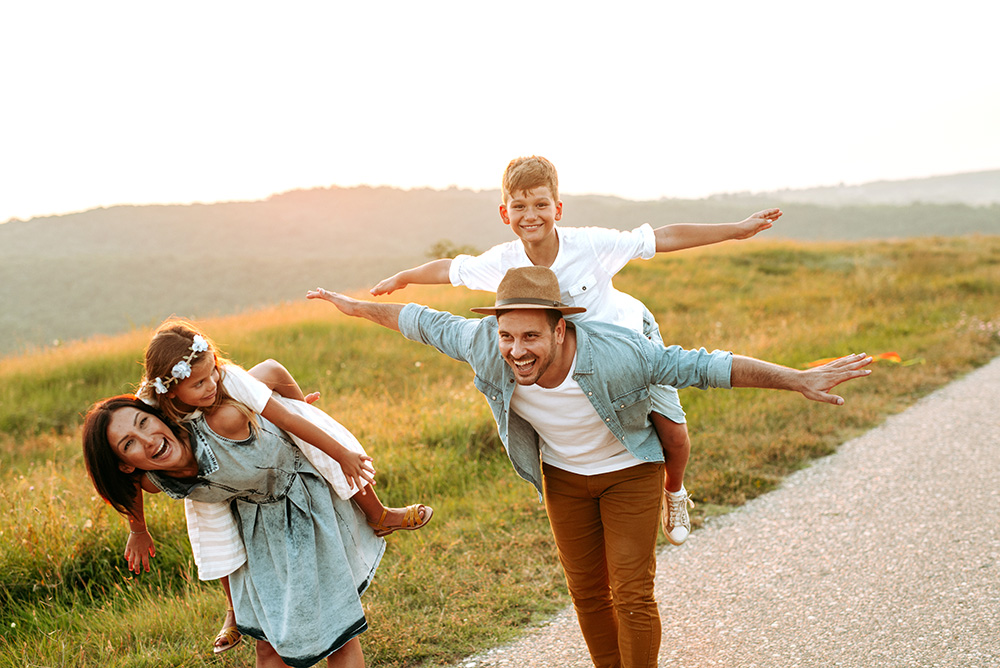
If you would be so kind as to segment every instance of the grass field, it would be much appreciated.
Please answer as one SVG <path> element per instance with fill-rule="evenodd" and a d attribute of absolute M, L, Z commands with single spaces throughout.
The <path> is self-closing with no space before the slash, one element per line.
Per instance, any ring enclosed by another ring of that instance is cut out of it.
<path fill-rule="evenodd" d="M 843 387 L 844 407 L 808 403 L 802 396 L 758 391 L 681 391 L 694 447 L 686 484 L 696 499 L 695 524 L 773 488 L 784 476 L 1000 353 L 1000 236 L 834 244 L 751 243 L 686 252 L 628 266 L 615 284 L 650 305 L 668 343 L 726 349 L 794 366 L 851 352 L 898 353 L 901 362 L 878 361 L 872 376 Z M 329 304 L 303 303 L 200 323 L 233 359 L 247 367 L 269 356 L 282 361 L 306 389 L 323 393 L 319 405 L 353 430 L 376 460 L 380 498 L 395 506 L 420 500 L 436 507 L 435 520 L 424 530 L 393 535 L 380 571 L 364 600 L 371 629 L 361 637 L 369 666 L 441 666 L 513 636 L 568 603 L 544 514 L 531 487 L 511 472 L 486 405 L 473 389 L 468 368 L 377 326 L 340 317 Z M 79 417 L 93 401 L 134 387 L 147 331 L 64 346 L 41 354 L 0 360 L 0 667 L 251 666 L 251 642 L 216 658 L 209 646 L 222 618 L 224 599 L 219 585 L 197 581 L 185 533 L 182 505 L 153 496 L 146 512 L 159 551 L 151 574 L 129 576 L 121 558 L 126 532 L 122 521 L 93 493 L 83 471 L 78 442 Z M 396 297 L 463 313 L 469 306 L 492 302 L 492 295 L 448 288 L 409 289 Z"/>

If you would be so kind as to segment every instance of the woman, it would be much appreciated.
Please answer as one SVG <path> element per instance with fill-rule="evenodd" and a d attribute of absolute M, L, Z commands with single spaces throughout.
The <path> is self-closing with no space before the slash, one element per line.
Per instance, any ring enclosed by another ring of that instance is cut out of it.
<path fill-rule="evenodd" d="M 384 540 L 375 536 L 360 510 L 352 502 L 341 500 L 286 435 L 267 421 L 228 405 L 182 426 L 168 423 L 161 413 L 133 396 L 125 395 L 101 401 L 88 411 L 83 428 L 84 454 L 88 472 L 98 493 L 123 514 L 127 514 L 141 488 L 150 492 L 163 491 L 173 498 L 229 503 L 247 551 L 247 563 L 229 577 L 239 632 L 257 639 L 257 668 L 310 666 L 325 657 L 330 668 L 365 666 L 358 636 L 368 627 L 359 598 L 370 583 L 384 551 Z"/>

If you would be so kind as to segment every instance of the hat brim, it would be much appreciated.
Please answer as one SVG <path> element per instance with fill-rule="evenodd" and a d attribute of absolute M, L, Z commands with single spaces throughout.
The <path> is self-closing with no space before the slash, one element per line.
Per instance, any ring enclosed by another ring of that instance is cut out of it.
<path fill-rule="evenodd" d="M 496 315 L 499 311 L 520 310 L 553 310 L 558 311 L 564 315 L 571 315 L 585 312 L 586 308 L 582 307 L 560 306 L 544 305 L 525 303 L 512 303 L 500 306 L 482 307 L 476 307 L 469 309 L 475 313 L 489 315 Z"/>

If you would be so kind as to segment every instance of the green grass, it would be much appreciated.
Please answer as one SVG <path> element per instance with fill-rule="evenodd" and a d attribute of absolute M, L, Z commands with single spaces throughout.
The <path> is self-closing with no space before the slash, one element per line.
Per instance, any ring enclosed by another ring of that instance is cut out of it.
<path fill-rule="evenodd" d="M 1000 236 L 848 244 L 747 243 L 674 254 L 627 267 L 615 284 L 650 305 L 668 342 L 732 350 L 801 368 L 810 361 L 855 351 L 899 353 L 905 364 L 878 362 L 872 376 L 839 388 L 848 403 L 841 407 L 813 404 L 794 394 L 682 390 L 694 449 L 685 484 L 698 500 L 694 524 L 774 488 L 782 478 L 949 381 L 1000 354 Z M 328 304 L 304 303 L 201 323 L 226 352 L 245 367 L 271 356 L 286 364 L 304 389 L 322 392 L 319 405 L 352 429 L 376 460 L 380 498 L 394 506 L 423 500 L 436 508 L 434 521 L 424 530 L 392 535 L 383 565 L 364 601 L 371 628 L 361 639 L 370 666 L 439 666 L 510 638 L 568 603 L 544 513 L 532 488 L 514 475 L 498 441 L 488 407 L 472 386 L 469 368 L 373 324 L 341 318 Z M 250 666 L 252 643 L 215 658 L 209 648 L 225 607 L 220 586 L 197 581 L 185 533 L 182 504 L 153 496 L 146 511 L 159 552 L 152 573 L 133 576 L 123 570 L 124 524 L 92 491 L 83 471 L 78 442 L 79 415 L 96 399 L 129 389 L 137 379 L 146 332 L 70 345 L 41 354 L 0 361 L 0 666 Z M 459 312 L 493 300 L 491 295 L 447 288 L 423 288 L 395 296 Z"/>

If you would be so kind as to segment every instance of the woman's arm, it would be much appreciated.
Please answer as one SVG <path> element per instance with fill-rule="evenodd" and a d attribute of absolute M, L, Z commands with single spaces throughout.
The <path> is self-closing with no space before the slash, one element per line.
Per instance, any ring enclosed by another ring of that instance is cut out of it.
<path fill-rule="evenodd" d="M 127 560 L 129 571 L 138 573 L 142 570 L 149 572 L 149 559 L 155 556 L 155 548 L 153 540 L 147 528 L 144 516 L 144 498 L 143 489 L 153 494 L 160 491 L 143 475 L 132 506 L 129 510 L 129 514 L 125 516 L 129 526 L 129 533 L 123 557 Z"/>

